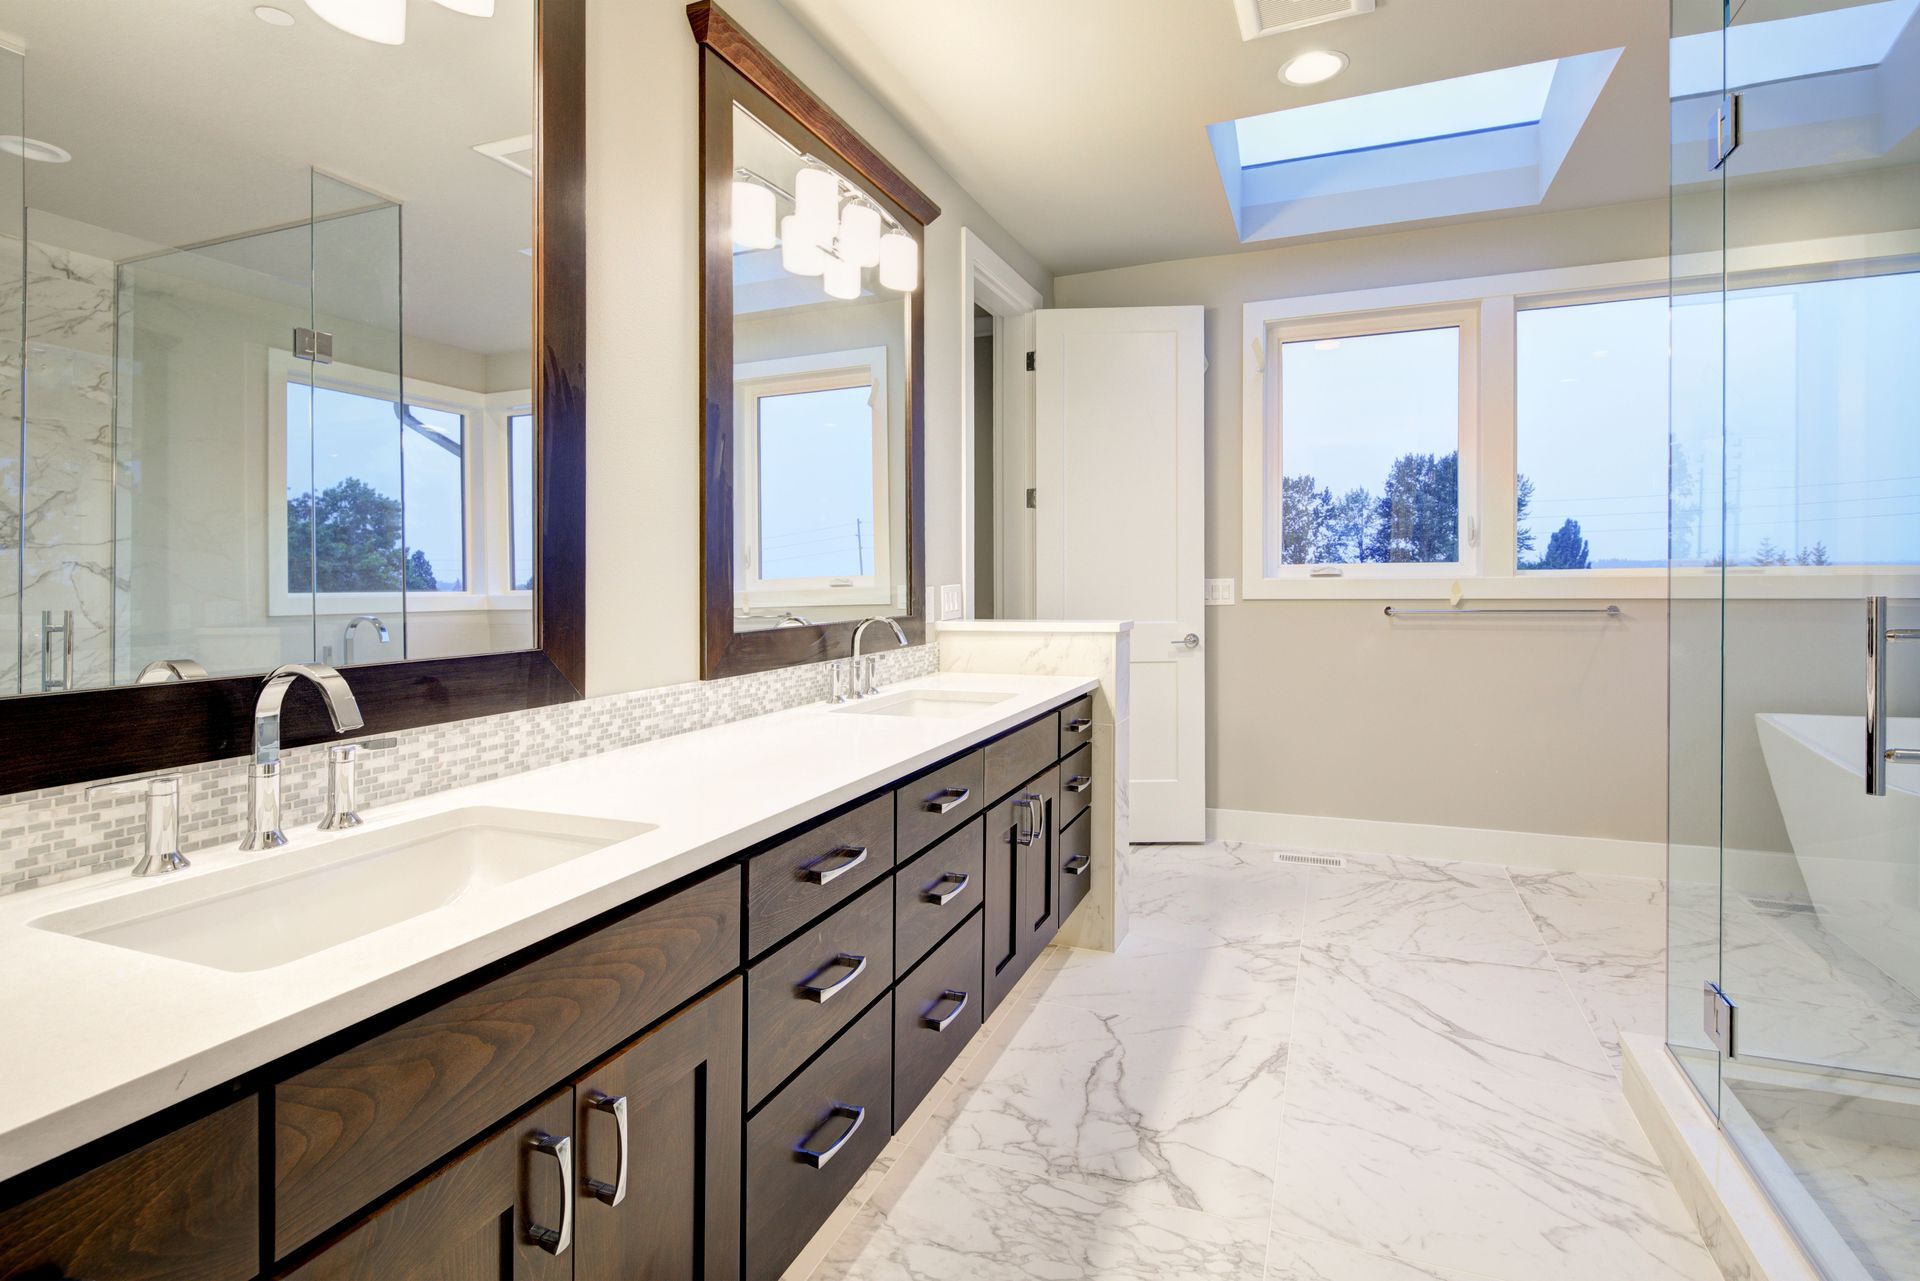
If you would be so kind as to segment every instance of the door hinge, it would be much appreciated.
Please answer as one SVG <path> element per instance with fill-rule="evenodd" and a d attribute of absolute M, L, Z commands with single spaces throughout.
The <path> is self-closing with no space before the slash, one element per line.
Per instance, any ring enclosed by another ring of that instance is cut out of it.
<path fill-rule="evenodd" d="M 1742 142 L 1742 95 L 1738 93 L 1725 94 L 1716 110 L 1714 134 L 1710 142 L 1710 169 L 1716 170 L 1722 167 Z"/>
<path fill-rule="evenodd" d="M 1728 1059 L 1736 1058 L 1737 1042 L 1736 1032 L 1737 1018 L 1737 1006 L 1714 981 L 1708 980 L 1703 984 L 1703 1028 L 1710 1042 Z"/>
<path fill-rule="evenodd" d="M 1037 490 L 1033 488 L 1028 488 L 1025 492 L 1025 504 L 1028 509 L 1037 509 Z"/>
<path fill-rule="evenodd" d="M 293 354 L 295 358 L 309 360 L 319 364 L 331 363 L 333 356 L 333 336 L 330 332 L 298 327 L 293 330 Z"/>
<path fill-rule="evenodd" d="M 1033 351 L 1027 351 L 1025 358 L 1025 370 L 1032 373 L 1036 368 L 1036 353 Z"/>

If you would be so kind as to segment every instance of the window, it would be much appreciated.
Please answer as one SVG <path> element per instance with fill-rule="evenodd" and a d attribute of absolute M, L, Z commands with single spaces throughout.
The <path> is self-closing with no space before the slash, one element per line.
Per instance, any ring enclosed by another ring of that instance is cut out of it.
<path fill-rule="evenodd" d="M 1455 573 L 1461 560 L 1463 427 L 1467 425 L 1474 326 L 1471 315 L 1409 314 L 1393 322 L 1317 323 L 1276 328 L 1270 361 L 1277 407 L 1267 452 L 1268 577 L 1341 576 L 1391 564 L 1397 574 L 1439 566 Z"/>
<path fill-rule="evenodd" d="M 516 591 L 530 591 L 533 585 L 536 547 L 533 528 L 535 424 L 531 412 L 521 412 L 508 415 L 510 539 L 511 588 Z"/>

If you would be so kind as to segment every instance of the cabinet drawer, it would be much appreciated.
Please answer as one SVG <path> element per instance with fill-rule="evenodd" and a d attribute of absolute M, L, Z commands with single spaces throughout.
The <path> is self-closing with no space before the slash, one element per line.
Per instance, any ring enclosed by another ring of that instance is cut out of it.
<path fill-rule="evenodd" d="M 851 897 L 894 866 L 893 796 L 885 794 L 751 857 L 746 866 L 748 955 L 757 956 L 780 940 Z"/>
<path fill-rule="evenodd" d="M 803 934 L 753 964 L 748 973 L 748 1107 L 755 1106 L 789 1074 L 889 986 L 893 977 L 893 885 L 888 880 L 871 888 Z"/>
<path fill-rule="evenodd" d="M 729 869 L 500 975 L 275 1086 L 274 1185 L 274 1255 L 281 1257 L 489 1128 L 530 1098 L 594 1060 L 727 974 L 740 960 L 740 869 Z"/>
<path fill-rule="evenodd" d="M 982 753 L 974 752 L 918 775 L 895 789 L 897 850 L 901 859 L 910 856 L 981 812 L 985 802 Z"/>
<path fill-rule="evenodd" d="M 1078 905 L 1088 896 L 1092 882 L 1091 856 L 1093 821 L 1091 814 L 1083 814 L 1062 831 L 1060 859 L 1059 921 L 1064 924 Z"/>
<path fill-rule="evenodd" d="M 920 961 L 927 951 L 984 900 L 984 841 L 985 817 L 981 816 L 919 856 L 896 873 L 895 884 L 895 972 L 900 975 Z"/>
<path fill-rule="evenodd" d="M 745 1222 L 746 1276 L 754 1281 L 776 1279 L 843 1199 L 890 1138 L 892 1002 L 884 999 L 853 1024 L 825 1053 L 783 1089 L 748 1123 Z"/>
<path fill-rule="evenodd" d="M 894 1001 L 894 1068 L 893 1125 L 902 1127 L 981 1025 L 984 996 L 982 988 L 982 916 L 977 913 L 896 986 Z"/>
<path fill-rule="evenodd" d="M 1091 806 L 1094 796 L 1093 747 L 1089 744 L 1073 752 L 1060 766 L 1060 790 L 1058 822 L 1062 827 L 1071 822 Z"/>
<path fill-rule="evenodd" d="M 258 1271 L 258 1099 L 247 1096 L 6 1211 L 4 1230 L 0 1230 L 0 1277 L 84 1277 L 100 1281 L 243 1281 Z"/>
<path fill-rule="evenodd" d="M 1064 706 L 1059 713 L 1059 724 L 1060 728 L 1058 753 L 1062 758 L 1080 747 L 1091 743 L 1093 738 L 1093 696 L 1088 694 Z"/>
<path fill-rule="evenodd" d="M 1059 716 L 1053 712 L 986 746 L 984 750 L 986 765 L 986 788 L 989 799 L 996 801 L 1056 761 L 1059 754 Z"/>

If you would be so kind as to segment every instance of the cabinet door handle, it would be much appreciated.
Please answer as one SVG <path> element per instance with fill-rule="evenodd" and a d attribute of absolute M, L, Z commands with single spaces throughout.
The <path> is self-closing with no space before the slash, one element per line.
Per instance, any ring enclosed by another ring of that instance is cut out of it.
<path fill-rule="evenodd" d="M 834 1103 L 825 1122 L 795 1146 L 795 1155 L 797 1160 L 816 1169 L 823 1168 L 836 1156 L 860 1129 L 867 1111 L 866 1107 Z M 839 1137 L 822 1149 L 812 1146 L 815 1139 L 834 1120 L 839 1118 L 849 1119 L 851 1123 Z"/>
<path fill-rule="evenodd" d="M 1065 784 L 1065 790 L 1074 794 L 1080 794 L 1089 790 L 1092 785 L 1092 778 L 1088 775 L 1077 775 L 1069 778 Z"/>
<path fill-rule="evenodd" d="M 1080 855 L 1062 865 L 1061 870 L 1064 875 L 1079 876 L 1086 875 L 1090 869 L 1091 861 L 1090 855 Z"/>
<path fill-rule="evenodd" d="M 1019 811 L 1014 834 L 1016 842 L 1022 846 L 1030 846 L 1039 838 L 1041 830 L 1040 803 L 1043 799 L 1038 793 L 1027 793 L 1015 799 L 1014 804 Z"/>
<path fill-rule="evenodd" d="M 798 985 L 798 993 L 802 998 L 818 1003 L 824 1003 L 856 981 L 867 968 L 868 958 L 863 955 L 841 953 L 834 960 Z M 830 984 L 816 985 L 814 980 L 831 968 L 842 965 L 851 967 L 850 971 L 842 978 Z"/>
<path fill-rule="evenodd" d="M 969 994 L 964 991 L 949 989 L 942 992 L 941 997 L 928 1007 L 921 1017 L 922 1026 L 940 1033 L 948 1028 L 960 1015 L 965 1009 L 969 1000 Z M 944 1001 L 954 1001 L 955 1005 L 945 1016 L 937 1018 L 932 1013 Z"/>
<path fill-rule="evenodd" d="M 537 1130 L 529 1140 L 529 1148 L 535 1154 L 553 1156 L 560 1174 L 562 1205 L 560 1225 L 558 1229 L 542 1227 L 529 1220 L 527 1231 L 529 1239 L 551 1255 L 562 1255 L 570 1246 L 573 1227 L 574 1184 L 570 1136 L 554 1137 Z"/>
<path fill-rule="evenodd" d="M 616 1128 L 616 1179 L 611 1185 L 599 1180 L 587 1178 L 584 1185 L 590 1193 L 610 1207 L 620 1205 L 627 1194 L 629 1133 L 627 1096 L 609 1096 L 596 1091 L 590 1094 L 589 1107 L 613 1116 Z"/>
<path fill-rule="evenodd" d="M 1077 717 L 1066 722 L 1064 726 L 1065 732 L 1076 734 L 1086 734 L 1092 726 L 1091 718 Z"/>
<path fill-rule="evenodd" d="M 825 885 L 863 864 L 868 858 L 868 847 L 841 846 L 803 866 L 801 870 L 806 880 L 817 885 Z M 832 867 L 822 866 L 832 860 L 845 859 Z"/>
<path fill-rule="evenodd" d="M 923 801 L 923 807 L 926 811 L 942 814 L 948 813 L 969 799 L 971 792 L 970 787 L 949 787 L 942 789 Z"/>
<path fill-rule="evenodd" d="M 970 872 L 948 872 L 943 874 L 921 892 L 924 901 L 943 906 L 965 891 L 970 883 Z M 939 887 L 945 884 L 951 884 L 952 888 L 942 892 Z"/>

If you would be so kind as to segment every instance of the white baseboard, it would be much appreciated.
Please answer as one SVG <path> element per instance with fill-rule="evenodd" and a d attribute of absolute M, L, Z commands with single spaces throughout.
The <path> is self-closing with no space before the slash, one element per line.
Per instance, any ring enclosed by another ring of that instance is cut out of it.
<path fill-rule="evenodd" d="M 1347 853 L 1384 853 L 1424 859 L 1473 861 L 1539 869 L 1656 878 L 1666 877 L 1665 843 L 1618 839 L 1240 810 L 1214 809 L 1208 811 L 1209 833 L 1214 838 Z"/>

